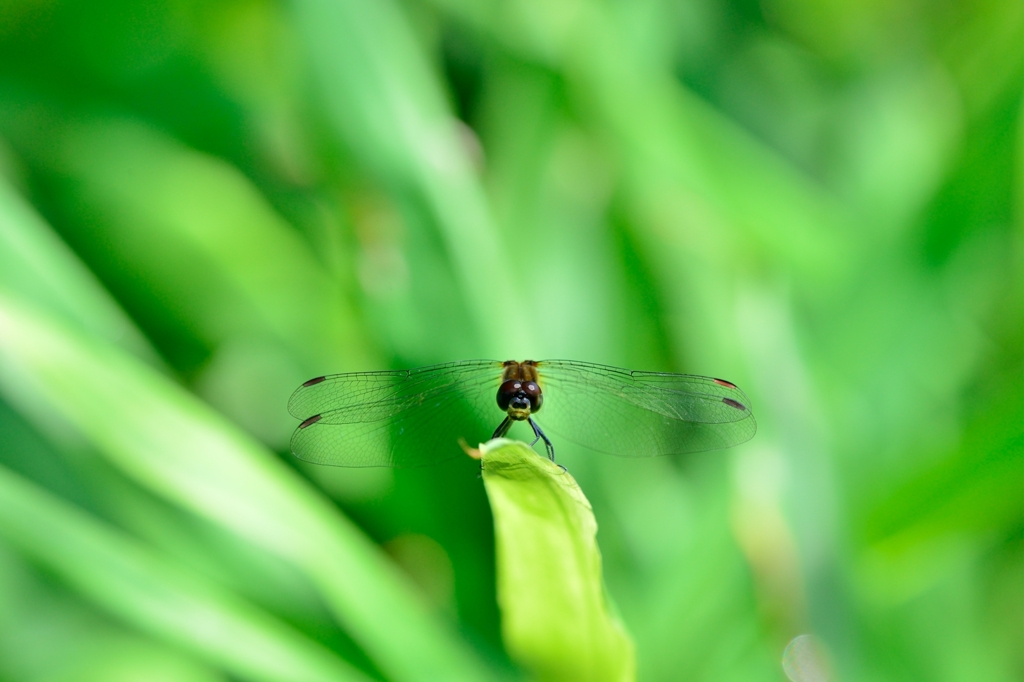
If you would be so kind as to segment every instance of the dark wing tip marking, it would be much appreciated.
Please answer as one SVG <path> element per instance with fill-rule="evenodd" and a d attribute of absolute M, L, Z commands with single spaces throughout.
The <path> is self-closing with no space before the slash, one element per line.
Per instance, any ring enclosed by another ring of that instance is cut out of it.
<path fill-rule="evenodd" d="M 731 407 L 741 410 L 745 410 L 748 408 L 741 403 L 731 398 L 726 397 L 722 398 L 722 402 Z"/>
<path fill-rule="evenodd" d="M 313 416 L 306 419 L 299 425 L 298 429 L 304 429 L 316 423 L 321 420 L 322 416 L 323 415 L 319 414 Z"/>
<path fill-rule="evenodd" d="M 734 384 L 728 381 L 716 378 L 712 380 L 717 384 L 729 388 L 734 389 L 739 388 Z"/>
<path fill-rule="evenodd" d="M 321 376 L 314 378 L 307 381 L 302 384 L 302 387 L 308 387 L 325 381 L 326 376 Z"/>

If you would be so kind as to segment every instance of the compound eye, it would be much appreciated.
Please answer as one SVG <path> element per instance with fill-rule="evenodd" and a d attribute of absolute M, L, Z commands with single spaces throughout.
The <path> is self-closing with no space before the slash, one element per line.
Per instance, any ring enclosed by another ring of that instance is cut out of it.
<path fill-rule="evenodd" d="M 540 410 L 543 400 L 543 395 L 540 387 L 535 381 L 530 381 L 523 384 L 522 389 L 529 398 L 531 403 L 533 412 Z"/>
<path fill-rule="evenodd" d="M 511 379 L 503 382 L 499 388 L 497 394 L 497 404 L 502 411 L 507 411 L 513 397 L 522 390 L 522 383 L 517 380 Z"/>

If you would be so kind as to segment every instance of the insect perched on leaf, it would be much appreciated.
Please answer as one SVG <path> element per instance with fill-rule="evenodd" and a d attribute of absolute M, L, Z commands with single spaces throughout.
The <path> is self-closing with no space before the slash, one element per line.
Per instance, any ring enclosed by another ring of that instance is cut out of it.
<path fill-rule="evenodd" d="M 543 440 L 548 457 L 554 460 L 554 447 L 548 433 L 595 451 L 626 457 L 646 457 L 726 448 L 749 440 L 757 427 L 744 392 L 728 381 L 700 376 L 636 371 L 576 361 L 517 361 L 467 360 L 408 370 L 347 373 L 314 378 L 301 385 L 289 399 L 289 413 L 302 420 L 290 442 L 296 457 L 314 463 L 348 467 L 415 467 L 438 463 L 460 455 L 460 439 L 471 444 L 506 435 L 516 422 L 525 422 L 532 430 L 535 444 Z M 489 427 L 504 413 L 497 428 Z"/>

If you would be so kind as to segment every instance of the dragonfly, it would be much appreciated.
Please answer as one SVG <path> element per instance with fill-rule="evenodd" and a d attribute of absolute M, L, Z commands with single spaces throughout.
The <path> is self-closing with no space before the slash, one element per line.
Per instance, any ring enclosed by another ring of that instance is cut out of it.
<path fill-rule="evenodd" d="M 463 454 L 462 444 L 506 436 L 515 424 L 524 424 L 532 430 L 533 446 L 542 440 L 547 456 L 554 462 L 554 446 L 549 434 L 593 451 L 624 457 L 647 457 L 698 452 L 735 446 L 752 438 L 757 426 L 746 396 L 733 382 L 704 376 L 631 370 L 572 360 L 521 361 L 465 360 L 412 369 L 347 373 L 321 376 L 308 380 L 293 393 L 287 406 L 291 415 L 301 420 L 290 441 L 293 455 L 308 462 L 345 467 L 418 467 L 440 463 Z"/>

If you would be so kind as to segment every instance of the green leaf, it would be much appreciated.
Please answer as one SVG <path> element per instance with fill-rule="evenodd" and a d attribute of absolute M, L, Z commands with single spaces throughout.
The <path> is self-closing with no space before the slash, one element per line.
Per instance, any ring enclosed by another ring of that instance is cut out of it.
<path fill-rule="evenodd" d="M 145 549 L 0 466 L 0 538 L 5 539 L 113 613 L 144 630 L 178 645 L 246 679 L 271 681 L 312 680 L 363 680 L 368 678 L 326 648 L 217 587 L 164 562 Z"/>
<path fill-rule="evenodd" d="M 133 323 L 97 279 L 34 209 L 0 176 L 0 285 L 81 326 L 82 328 L 126 349 L 154 364 L 159 362 L 155 352 Z"/>
<path fill-rule="evenodd" d="M 521 442 L 497 439 L 483 446 L 483 478 L 494 516 L 497 552 L 498 601 L 502 611 L 502 633 L 510 656 L 542 680 L 614 680 L 635 680 L 635 657 L 632 641 L 611 608 L 602 580 L 601 557 L 596 541 L 597 526 L 590 504 L 571 475 Z"/>
<path fill-rule="evenodd" d="M 493 311 L 514 309 L 517 300 L 511 283 L 515 281 L 487 200 L 461 136 L 460 127 L 445 100 L 443 88 L 403 12 L 402 5 L 389 0 L 370 3 L 326 0 L 302 0 L 292 4 L 329 125 L 366 166 L 393 188 L 409 188 L 421 198 L 444 243 L 485 347 L 498 355 L 510 355 L 516 344 Z"/>
<path fill-rule="evenodd" d="M 154 492 L 296 566 L 309 577 L 342 625 L 391 680 L 458 680 L 487 677 L 478 661 L 442 622 L 432 616 L 413 589 L 358 529 L 280 460 L 178 386 L 123 351 L 84 336 L 49 319 L 0 291 L 0 391 L 7 395 L 35 393 L 41 410 L 30 415 L 44 432 L 60 417 L 78 429 L 97 451 L 127 475 Z"/>
<path fill-rule="evenodd" d="M 51 122 L 45 127 L 23 122 L 14 127 L 16 139 L 37 170 L 52 183 L 51 201 L 67 219 L 65 235 L 72 247 L 109 286 L 129 311 L 163 333 L 174 332 L 170 349 L 192 362 L 202 362 L 183 352 L 185 345 L 197 343 L 213 348 L 242 337 L 260 341 L 308 364 L 307 372 L 332 367 L 342 358 L 359 368 L 371 355 L 356 312 L 340 293 L 338 280 L 322 266 L 316 255 L 243 174 L 223 160 L 195 151 L 146 124 L 126 117 L 80 114 L 70 119 Z"/>

